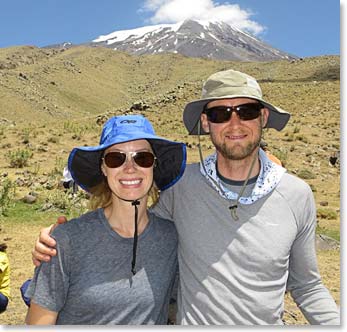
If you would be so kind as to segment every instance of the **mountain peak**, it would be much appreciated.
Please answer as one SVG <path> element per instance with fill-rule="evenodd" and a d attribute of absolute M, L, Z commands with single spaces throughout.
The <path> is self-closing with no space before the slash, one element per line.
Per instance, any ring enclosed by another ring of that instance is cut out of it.
<path fill-rule="evenodd" d="M 234 27 L 225 22 L 213 20 L 208 21 L 187 19 L 187 20 L 172 24 L 161 24 L 141 27 L 133 29 L 116 31 L 109 34 L 100 36 L 92 41 L 92 45 L 103 46 L 137 55 L 146 54 L 171 53 L 177 53 L 191 57 L 200 57 L 221 60 L 260 61 L 266 61 L 286 59 L 293 59 L 295 57 L 272 47 L 259 40 L 253 36 Z"/>

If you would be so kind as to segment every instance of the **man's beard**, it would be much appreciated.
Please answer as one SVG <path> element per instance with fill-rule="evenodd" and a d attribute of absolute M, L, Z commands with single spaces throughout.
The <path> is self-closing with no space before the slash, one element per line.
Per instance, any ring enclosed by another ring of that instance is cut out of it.
<path fill-rule="evenodd" d="M 211 138 L 212 142 L 214 145 L 216 149 L 225 159 L 232 160 L 242 160 L 252 155 L 255 150 L 256 150 L 260 143 L 261 138 L 261 134 L 258 139 L 255 141 L 248 143 L 244 148 L 240 145 L 232 147 L 227 146 L 225 142 L 221 144 L 215 141 L 214 137 L 212 135 Z"/>

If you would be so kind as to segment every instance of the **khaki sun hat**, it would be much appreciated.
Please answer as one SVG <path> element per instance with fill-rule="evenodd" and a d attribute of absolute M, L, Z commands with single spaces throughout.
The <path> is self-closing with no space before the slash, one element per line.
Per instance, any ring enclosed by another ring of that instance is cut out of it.
<path fill-rule="evenodd" d="M 267 102 L 262 99 L 262 92 L 260 86 L 254 78 L 244 73 L 233 70 L 227 70 L 218 72 L 210 76 L 204 84 L 202 90 L 202 99 L 188 103 L 185 107 L 183 115 L 183 121 L 190 135 L 198 135 L 198 125 L 201 114 L 203 112 L 205 105 L 214 100 L 234 98 L 250 98 L 260 101 L 269 111 L 268 121 L 266 125 L 267 128 L 273 128 L 279 131 L 283 129 L 287 123 L 290 117 L 289 113 Z M 201 134 L 206 134 L 201 127 L 200 129 Z"/>

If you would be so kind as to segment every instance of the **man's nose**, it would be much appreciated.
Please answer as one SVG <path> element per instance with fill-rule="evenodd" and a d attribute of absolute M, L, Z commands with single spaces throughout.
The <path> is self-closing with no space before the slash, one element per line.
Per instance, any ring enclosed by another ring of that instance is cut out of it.
<path fill-rule="evenodd" d="M 241 120 L 240 119 L 236 111 L 233 110 L 230 118 L 228 122 L 229 125 L 239 125 Z"/>

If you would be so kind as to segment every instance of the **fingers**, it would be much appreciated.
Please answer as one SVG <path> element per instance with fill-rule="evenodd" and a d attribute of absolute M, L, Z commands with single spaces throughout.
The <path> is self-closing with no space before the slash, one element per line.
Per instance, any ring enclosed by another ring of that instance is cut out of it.
<path fill-rule="evenodd" d="M 41 229 L 38 240 L 36 241 L 35 248 L 36 250 L 41 251 L 40 249 L 40 245 L 38 248 L 37 246 L 38 244 L 42 244 L 47 246 L 50 247 L 54 247 L 56 246 L 56 242 L 50 235 L 50 234 L 56 226 L 56 224 L 55 224 L 48 227 Z"/>
<path fill-rule="evenodd" d="M 56 245 L 56 241 L 49 235 L 51 231 L 54 227 L 54 225 L 49 226 L 51 227 L 43 228 L 40 232 L 39 238 L 36 241 L 34 249 L 32 251 L 32 261 L 35 266 L 39 266 L 42 260 L 43 261 L 47 262 L 50 260 L 51 256 L 55 256 L 56 254 L 56 249 L 52 248 Z"/>
<path fill-rule="evenodd" d="M 64 216 L 60 216 L 57 218 L 57 222 L 58 224 L 62 224 L 66 222 L 67 222 L 67 218 Z"/>
<path fill-rule="evenodd" d="M 47 262 L 49 262 L 51 258 L 51 256 L 55 256 L 56 254 L 56 250 L 51 248 L 49 248 L 43 245 L 40 245 L 43 247 L 40 247 L 40 251 L 39 251 L 35 249 L 32 252 L 32 260 L 33 264 L 37 267 L 40 266 L 40 265 L 42 261 Z M 38 245 L 37 243 L 35 247 L 39 246 Z"/>

